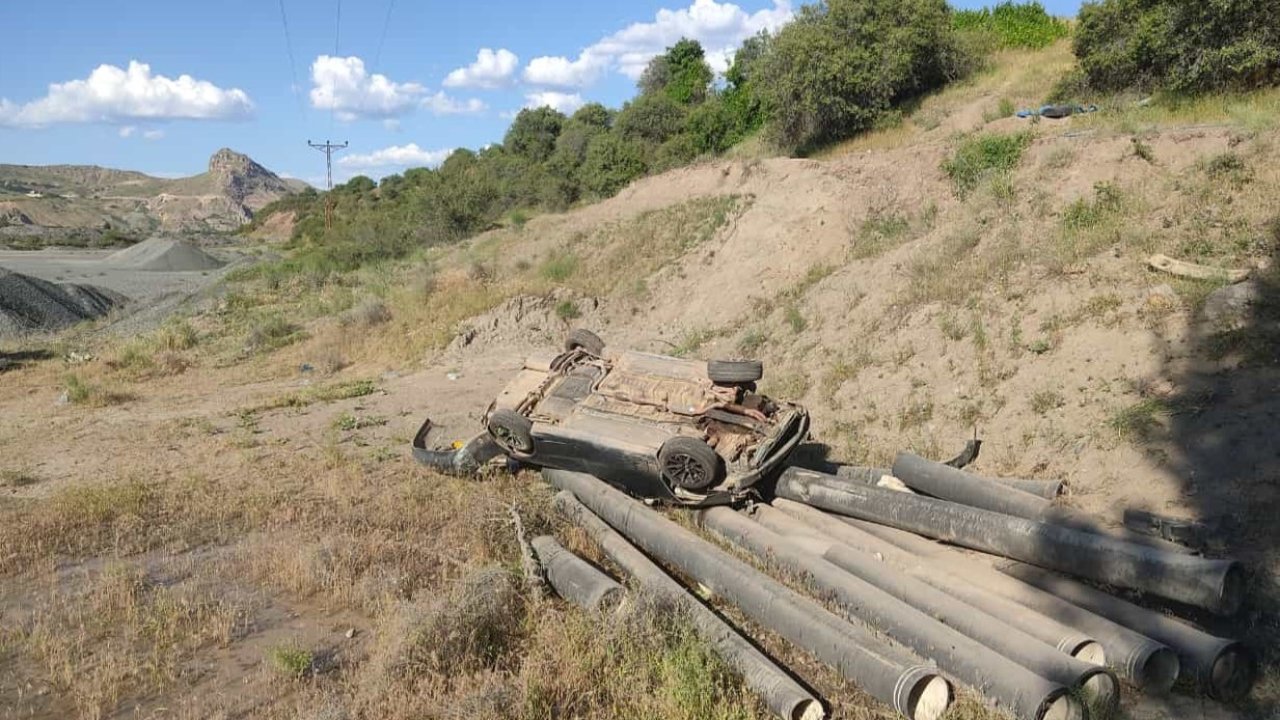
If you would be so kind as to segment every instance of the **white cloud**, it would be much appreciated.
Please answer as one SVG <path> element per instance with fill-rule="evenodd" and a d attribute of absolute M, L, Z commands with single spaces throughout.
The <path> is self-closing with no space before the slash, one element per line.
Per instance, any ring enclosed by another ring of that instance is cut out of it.
<path fill-rule="evenodd" d="M 483 112 L 487 109 L 487 104 L 476 98 L 471 98 L 464 100 L 457 99 L 447 95 L 442 90 L 422 100 L 422 106 L 437 115 L 472 114 Z"/>
<path fill-rule="evenodd" d="M 509 85 L 513 81 L 519 62 L 517 55 L 502 47 L 495 51 L 488 48 L 481 48 L 478 53 L 476 61 L 465 67 L 455 69 L 448 74 L 443 82 L 444 87 L 472 87 L 495 89 Z"/>
<path fill-rule="evenodd" d="M 615 70 L 633 79 L 638 79 L 651 58 L 684 37 L 698 40 L 707 52 L 708 61 L 717 72 L 726 71 L 734 49 L 745 39 L 763 30 L 775 31 L 791 19 L 793 14 L 789 0 L 774 0 L 774 6 L 750 14 L 734 3 L 712 0 L 695 0 L 687 7 L 674 10 L 660 9 L 652 22 L 633 24 L 604 38 L 583 50 L 576 60 L 553 56 L 536 57 L 529 62 L 523 73 L 524 80 L 533 84 L 569 88 L 581 88 L 590 85 L 608 71 Z"/>
<path fill-rule="evenodd" d="M 126 70 L 106 63 L 94 69 L 86 79 L 51 84 L 45 97 L 20 105 L 7 99 L 0 99 L 0 126 L 39 127 L 57 123 L 120 122 L 135 119 L 244 119 L 252 113 L 253 104 L 245 92 L 237 88 L 223 89 L 209 82 L 182 75 L 175 79 L 152 73 L 149 64 L 131 60 Z"/>
<path fill-rule="evenodd" d="M 137 128 L 135 126 L 127 125 L 119 128 L 118 133 L 119 137 L 124 138 L 128 138 L 133 135 Z"/>
<path fill-rule="evenodd" d="M 414 82 L 396 83 L 381 74 L 368 74 L 360 57 L 336 57 L 321 55 L 313 62 L 311 71 L 313 87 L 310 92 L 311 105 L 318 109 L 333 110 L 341 121 L 347 122 L 363 117 L 387 118 L 411 111 L 426 92 L 426 88 Z"/>
<path fill-rule="evenodd" d="M 163 138 L 165 134 L 164 130 L 156 129 L 151 129 L 143 132 L 143 138 L 149 140 L 157 140 Z"/>
<path fill-rule="evenodd" d="M 579 93 L 565 93 L 554 91 L 540 91 L 526 94 L 526 108 L 536 108 L 546 106 L 566 114 L 571 113 L 584 105 L 585 101 Z"/>
<path fill-rule="evenodd" d="M 342 157 L 337 163 L 342 166 L 361 169 L 376 168 L 423 166 L 435 167 L 444 161 L 454 150 L 452 149 L 424 150 L 415 143 L 399 146 L 391 146 L 366 154 L 353 154 Z"/>

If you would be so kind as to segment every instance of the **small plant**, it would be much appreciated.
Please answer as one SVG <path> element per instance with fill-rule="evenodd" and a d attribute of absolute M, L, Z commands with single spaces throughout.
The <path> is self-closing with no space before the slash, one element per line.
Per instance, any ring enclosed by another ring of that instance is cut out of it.
<path fill-rule="evenodd" d="M 269 651 L 269 658 L 274 668 L 283 675 L 293 679 L 302 679 L 313 670 L 315 662 L 314 654 L 310 651 L 293 645 L 272 647 Z"/>
<path fill-rule="evenodd" d="M 927 399 L 913 398 L 906 403 L 899 414 L 899 430 L 905 430 L 921 426 L 933 418 L 934 406 L 932 400 Z"/>
<path fill-rule="evenodd" d="M 767 337 L 763 332 L 758 329 L 752 329 L 745 334 L 742 339 L 738 342 L 737 347 L 739 354 L 745 357 L 753 357 L 757 352 L 767 342 Z"/>
<path fill-rule="evenodd" d="M 582 313 L 575 301 L 567 299 L 558 303 L 555 307 L 555 314 L 562 320 L 567 321 L 579 318 Z"/>
<path fill-rule="evenodd" d="M 1170 409 L 1166 402 L 1152 398 L 1147 398 L 1117 411 L 1108 421 L 1108 425 L 1120 440 L 1139 441 L 1146 440 L 1159 425 L 1159 418 L 1169 414 Z"/>
<path fill-rule="evenodd" d="M 510 212 L 508 216 L 511 225 L 518 230 L 522 230 L 529 219 L 528 213 L 521 209 L 515 209 Z"/>
<path fill-rule="evenodd" d="M 785 320 L 791 328 L 793 332 L 799 333 L 806 329 L 808 325 L 808 321 L 803 315 L 797 305 L 793 304 L 789 304 L 784 311 Z"/>
<path fill-rule="evenodd" d="M 1037 414 L 1044 415 L 1051 410 L 1063 407 L 1066 402 L 1062 394 L 1054 390 L 1042 390 L 1033 394 L 1030 399 L 1030 408 Z"/>
<path fill-rule="evenodd" d="M 1090 199 L 1082 198 L 1078 199 L 1068 206 L 1063 214 L 1062 223 L 1068 230 L 1081 230 L 1095 227 L 1120 213 L 1124 206 L 1124 195 L 1114 184 L 1107 182 L 1099 182 L 1094 184 L 1094 197 Z"/>
<path fill-rule="evenodd" d="M 1207 175 L 1214 180 L 1227 181 L 1238 188 L 1252 180 L 1252 172 L 1246 162 L 1236 153 L 1229 151 L 1217 155 L 1202 163 L 1202 167 Z"/>
<path fill-rule="evenodd" d="M 1135 137 L 1131 139 L 1132 147 L 1132 151 L 1135 156 L 1151 164 L 1155 163 L 1154 151 L 1151 146 L 1139 138 Z"/>
<path fill-rule="evenodd" d="M 945 313 L 939 319 L 939 327 L 944 337 L 953 341 L 958 341 L 963 339 L 968 335 L 969 328 L 952 313 Z"/>
<path fill-rule="evenodd" d="M 7 470 L 0 470 L 0 487 L 22 487 L 32 485 L 39 482 L 39 478 L 25 470 Z"/>
<path fill-rule="evenodd" d="M 942 169 L 952 181 L 956 195 L 964 199 L 985 180 L 995 175 L 1011 173 L 1018 165 L 1026 148 L 1030 145 L 1032 137 L 1029 131 L 1009 134 L 994 133 L 970 137 L 962 142 L 951 157 L 943 162 Z"/>
<path fill-rule="evenodd" d="M 64 377 L 63 387 L 66 401 L 72 404 L 93 407 L 102 407 L 119 404 L 131 400 L 132 396 L 126 393 L 110 391 L 85 381 L 77 373 L 70 373 Z"/>
<path fill-rule="evenodd" d="M 360 417 L 347 412 L 343 412 L 333 420 L 332 426 L 335 430 L 344 431 L 352 431 L 372 427 L 378 427 L 386 425 L 388 421 L 384 418 L 374 416 Z"/>
<path fill-rule="evenodd" d="M 1028 344 L 1026 349 L 1033 354 L 1039 355 L 1047 353 L 1053 349 L 1053 343 L 1048 337 L 1040 337 Z"/>
<path fill-rule="evenodd" d="M 577 256 L 568 252 L 557 252 L 547 259 L 540 268 L 540 273 L 543 278 L 552 282 L 561 283 L 567 280 L 576 273 L 579 262 Z"/>
<path fill-rule="evenodd" d="M 370 327 L 388 322 L 393 318 L 390 310 L 383 301 L 377 298 L 367 298 L 342 315 L 341 323 L 345 325 L 352 325 L 364 327 Z M 427 291 L 424 295 L 430 295 Z"/>
<path fill-rule="evenodd" d="M 305 331 L 298 325 L 288 321 L 278 315 L 271 315 L 261 320 L 252 326 L 246 338 L 245 347 L 248 352 L 255 353 L 270 352 L 298 341 L 306 337 Z"/>

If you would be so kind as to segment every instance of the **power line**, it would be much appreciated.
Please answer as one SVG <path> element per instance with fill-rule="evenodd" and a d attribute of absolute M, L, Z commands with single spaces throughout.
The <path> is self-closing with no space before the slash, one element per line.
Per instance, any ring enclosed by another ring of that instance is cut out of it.
<path fill-rule="evenodd" d="M 303 112 L 296 71 L 296 64 L 295 57 L 293 52 L 284 0 L 279 0 L 279 5 L 284 33 L 286 50 L 290 66 L 291 78 L 292 82 L 291 87 L 291 91 L 294 96 L 300 113 Z"/>
<path fill-rule="evenodd" d="M 389 0 L 387 11 L 385 15 L 384 22 L 381 34 L 376 50 L 371 68 L 371 75 L 379 67 L 380 59 L 387 35 L 392 14 L 395 4 L 395 0 Z"/>
<path fill-rule="evenodd" d="M 341 0 L 337 0 L 337 8 L 335 30 L 335 34 L 334 55 L 339 56 L 339 46 L 342 4 Z"/>
<path fill-rule="evenodd" d="M 336 7 L 335 36 L 334 49 L 333 58 L 339 58 L 341 18 L 342 5 L 341 0 L 337 0 Z M 335 81 L 331 77 L 330 102 L 330 132 L 332 132 L 334 127 L 335 117 L 336 92 Z"/>

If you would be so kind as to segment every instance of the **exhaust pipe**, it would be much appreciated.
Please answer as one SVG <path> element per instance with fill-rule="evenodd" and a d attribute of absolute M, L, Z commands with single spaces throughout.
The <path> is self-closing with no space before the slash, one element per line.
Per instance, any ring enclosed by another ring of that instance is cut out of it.
<path fill-rule="evenodd" d="M 910 553 L 886 541 L 858 529 L 814 508 L 778 497 L 772 506 L 760 505 L 755 506 L 755 517 L 762 524 L 778 533 L 786 535 L 810 535 L 819 539 L 830 539 L 864 553 L 875 556 L 975 608 L 994 616 L 1045 644 L 1089 664 L 1106 665 L 1105 649 L 1096 640 L 1049 617 L 985 590 L 969 578 L 961 577 L 942 564 Z"/>
<path fill-rule="evenodd" d="M 605 613 L 615 610 L 622 599 L 624 591 L 622 586 L 600 570 L 575 554 L 562 547 L 553 537 L 544 535 L 534 538 L 531 543 L 548 581 L 561 597 L 590 612 Z"/>
<path fill-rule="evenodd" d="M 721 507 L 700 512 L 701 523 L 736 545 L 764 560 L 775 562 L 787 571 L 800 573 L 822 593 L 831 595 L 848 613 L 939 664 L 943 669 L 968 683 L 981 693 L 992 697 L 1022 720 L 1043 720 L 1047 718 L 1082 718 L 1082 709 L 1064 685 L 1023 666 L 980 642 L 962 629 L 951 627 L 952 619 L 920 609 L 862 577 L 845 572 L 839 567 L 730 509 Z M 994 625 L 999 625 L 993 618 L 984 618 Z"/>
<path fill-rule="evenodd" d="M 1038 522 L 937 499 L 900 493 L 879 488 L 845 485 L 845 490 L 835 490 L 823 484 L 832 476 L 792 467 L 783 471 L 776 488 L 779 496 L 841 514 L 883 524 L 1007 558 L 1019 560 L 1117 586 L 1131 588 L 1202 607 L 1223 615 L 1238 611 L 1243 595 L 1243 570 L 1236 561 L 1207 559 L 1178 553 L 1170 553 L 1048 523 Z"/>
<path fill-rule="evenodd" d="M 1257 665 L 1252 654 L 1241 642 L 1210 635 L 1176 619 L 1138 606 L 1080 583 L 1028 565 L 1009 563 L 1000 568 L 1002 572 L 1166 644 L 1178 653 L 1185 671 L 1197 685 L 1215 699 L 1227 701 L 1238 700 L 1248 695 L 1256 678 Z"/>
<path fill-rule="evenodd" d="M 669 563 L 739 607 L 745 614 L 836 668 L 844 676 L 910 720 L 938 720 L 951 704 L 950 684 L 932 666 L 921 664 L 909 651 L 889 644 L 867 629 L 850 624 L 809 600 L 591 475 L 544 468 L 543 477 L 556 488 L 572 492 L 590 510 L 649 553 Z"/>
<path fill-rule="evenodd" d="M 969 506 L 1038 521 L 1060 525 L 1083 531 L 1107 536 L 1124 542 L 1155 547 L 1166 551 L 1192 554 L 1192 549 L 1168 541 L 1122 528 L 1109 528 L 1102 525 L 1095 519 L 1069 508 L 1054 506 L 1048 499 L 1004 484 L 908 453 L 898 453 L 893 465 L 893 474 L 910 487 L 938 498 Z"/>
<path fill-rule="evenodd" d="M 727 664 L 741 674 L 746 685 L 759 695 L 772 712 L 784 720 L 824 720 L 826 711 L 819 700 L 714 612 L 696 600 L 675 580 L 584 506 L 569 492 L 561 491 L 553 498 L 553 504 L 559 512 L 586 532 L 610 559 L 629 574 L 638 586 L 659 601 L 667 604 L 686 615 L 698 633 L 720 656 Z"/>
<path fill-rule="evenodd" d="M 1181 672 L 1177 654 L 1171 649 L 1142 634 L 1033 586 L 1003 574 L 989 566 L 971 559 L 955 549 L 900 530 L 852 518 L 838 517 L 841 521 L 920 557 L 934 558 L 981 585 L 985 590 L 1058 620 L 1064 624 L 1097 639 L 1103 646 L 1108 663 L 1117 673 L 1145 692 L 1156 694 L 1168 693 Z"/>

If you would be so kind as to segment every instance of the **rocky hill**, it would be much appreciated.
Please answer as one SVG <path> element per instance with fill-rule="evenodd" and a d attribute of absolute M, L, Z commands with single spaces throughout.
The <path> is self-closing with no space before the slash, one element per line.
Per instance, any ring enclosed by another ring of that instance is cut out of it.
<path fill-rule="evenodd" d="M 207 172 L 186 178 L 162 179 L 136 172 L 89 166 L 59 165 L 50 166 L 0 165 L 0 244 L 27 246 L 61 242 L 88 244 L 121 237 L 137 239 L 155 232 L 178 233 L 222 232 L 235 229 L 251 218 L 254 212 L 270 202 L 306 186 L 298 180 L 286 180 L 242 154 L 223 147 L 210 158 Z"/>

